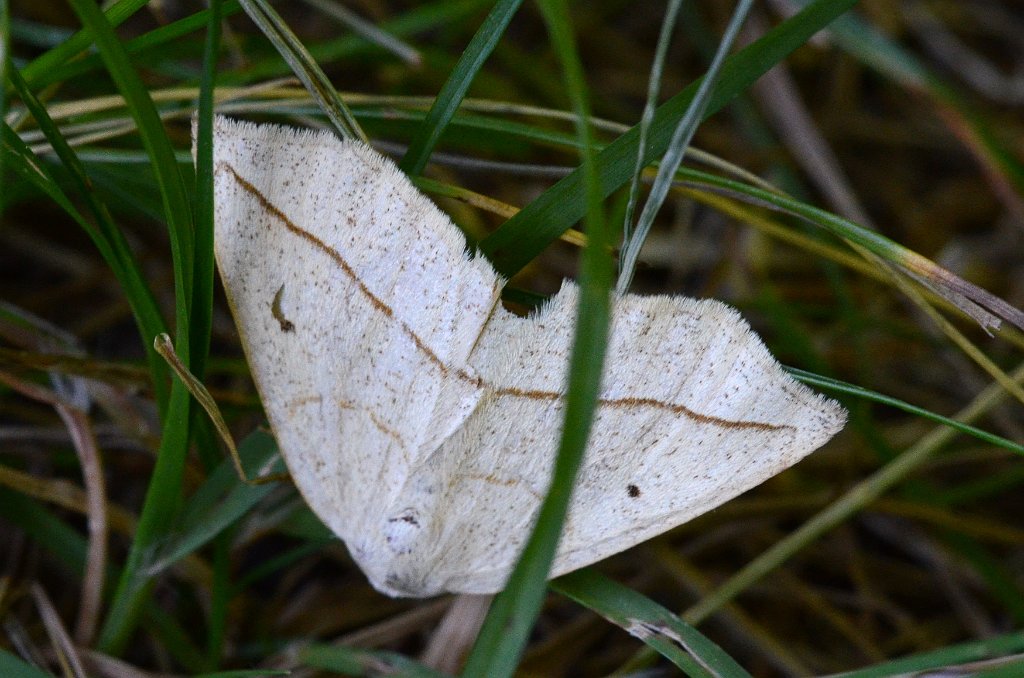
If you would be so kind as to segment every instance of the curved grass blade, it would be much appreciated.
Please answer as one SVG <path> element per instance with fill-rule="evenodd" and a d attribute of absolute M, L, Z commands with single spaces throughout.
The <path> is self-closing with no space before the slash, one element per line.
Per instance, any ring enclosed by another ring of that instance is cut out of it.
<path fill-rule="evenodd" d="M 1018 630 L 1001 636 L 944 647 L 939 650 L 919 654 L 857 670 L 837 674 L 832 678 L 887 678 L 892 676 L 929 675 L 968 675 L 979 676 L 988 674 L 968 672 L 968 667 L 963 667 L 963 672 L 957 671 L 958 665 L 1019 655 L 1024 651 L 1024 631 Z M 1021 675 L 1022 666 L 1019 661 L 1011 666 L 1006 676 Z M 948 669 L 944 674 L 941 669 Z"/>
<path fill-rule="evenodd" d="M 438 141 L 460 105 L 477 73 L 491 53 L 523 0 L 498 0 L 472 39 L 434 101 L 425 119 L 418 129 L 399 165 L 404 172 L 413 176 L 421 173 Z"/>
<path fill-rule="evenodd" d="M 56 125 L 15 68 L 11 68 L 8 74 L 10 82 L 62 163 L 64 168 L 95 221 L 95 226 L 73 213 L 69 212 L 82 226 L 97 248 L 123 289 L 145 346 L 155 395 L 160 412 L 165 412 L 167 405 L 169 372 L 161 359 L 152 351 L 146 338 L 166 331 L 166 326 L 151 290 L 132 255 L 124 235 L 115 224 L 106 206 L 95 193 L 92 182 L 83 165 Z M 8 143 L 21 143 L 12 138 L 7 137 Z M 32 153 L 25 146 L 23 153 Z"/>
<path fill-rule="evenodd" d="M 189 331 L 193 290 L 195 251 L 190 202 L 175 155 L 154 105 L 109 22 L 92 0 L 70 0 L 73 9 L 95 38 L 96 45 L 135 121 L 160 189 L 171 245 L 175 275 L 177 348 L 182 361 L 189 365 Z M 177 381 L 172 386 L 160 449 L 149 485 L 134 540 L 100 636 L 100 648 L 118 655 L 127 642 L 145 602 L 152 582 L 144 573 L 146 561 L 152 554 L 152 546 L 166 533 L 180 504 L 182 477 L 189 439 L 189 420 L 190 403 L 187 391 Z"/>
<path fill-rule="evenodd" d="M 481 243 L 481 248 L 502 275 L 510 278 L 587 212 L 583 173 L 577 170 L 557 183 L 511 218 Z M 774 65 L 829 23 L 856 4 L 856 0 L 816 0 L 812 4 L 774 29 L 757 41 L 731 56 L 722 67 L 720 79 L 712 94 L 704 118 L 714 114 Z M 635 127 L 614 141 L 596 157 L 601 196 L 606 197 L 629 180 L 636 162 L 640 130 Z M 650 130 L 650 139 L 643 156 L 645 165 L 663 154 L 677 121 L 684 113 L 699 86 L 699 81 L 692 84 L 657 109 Z"/>
<path fill-rule="evenodd" d="M 616 288 L 617 293 L 624 294 L 628 290 L 642 246 L 669 191 L 691 140 L 704 116 L 710 94 L 726 57 L 752 5 L 752 0 L 740 0 L 732 16 L 712 61 L 685 113 L 673 133 L 665 153 L 661 160 L 654 183 L 640 216 L 634 233 L 624 240 L 619 279 Z M 638 152 L 638 166 L 641 160 Z"/>
<path fill-rule="evenodd" d="M 683 169 L 680 173 L 695 185 L 727 195 L 737 196 L 746 201 L 793 215 L 865 249 L 898 268 L 952 302 L 985 327 L 983 320 L 986 316 L 1004 320 L 1024 330 L 1024 313 L 993 294 L 960 278 L 921 255 L 871 230 L 817 207 L 802 202 L 789 196 L 695 170 Z M 979 314 L 964 306 L 964 301 L 977 305 L 985 313 Z"/>
<path fill-rule="evenodd" d="M 657 104 L 664 67 L 664 63 L 683 0 L 669 0 L 664 15 L 649 76 L 646 102 L 638 125 L 639 131 L 636 158 L 636 163 L 630 185 L 630 190 L 623 220 L 623 243 L 629 242 L 632 238 L 633 230 L 632 226 L 635 209 L 639 196 L 642 172 L 645 166 L 643 150 L 647 145 L 647 138 Z M 622 268 L 620 263 L 620 277 Z"/>
<path fill-rule="evenodd" d="M 716 644 L 704 636 L 673 613 L 642 595 L 603 576 L 589 567 L 551 581 L 551 588 L 585 606 L 644 642 L 674 664 L 689 676 L 712 677 L 749 678 L 749 674 Z"/>
<path fill-rule="evenodd" d="M 809 385 L 857 397 L 893 407 L 954 429 L 988 443 L 1008 450 L 1017 454 L 1024 455 L 1024 445 L 1009 440 L 952 418 L 946 417 L 899 399 L 832 378 L 822 376 L 793 367 L 785 367 L 786 371 L 798 380 Z"/>
<path fill-rule="evenodd" d="M 367 137 L 327 77 L 309 52 L 276 11 L 264 0 L 239 0 L 244 10 L 272 44 L 306 88 L 342 137 L 358 139 L 368 143 Z"/>
<path fill-rule="evenodd" d="M 80 31 L 65 41 L 38 57 L 22 69 L 22 76 L 31 87 L 37 87 L 36 77 L 42 77 L 79 53 L 89 48 L 94 39 L 92 29 L 88 26 L 84 26 Z M 103 11 L 110 26 L 115 27 L 122 23 L 148 4 L 148 0 L 119 0 Z"/>
<path fill-rule="evenodd" d="M 588 244 L 583 253 L 579 283 L 580 295 L 570 365 L 564 424 L 550 487 L 539 511 L 534 529 L 504 591 L 495 598 L 462 675 L 500 678 L 513 674 L 544 599 L 547 579 L 568 509 L 577 473 L 582 463 L 597 404 L 610 320 L 610 292 L 613 267 L 607 248 L 609 240 L 603 215 L 591 143 L 588 102 L 584 75 L 564 0 L 542 0 L 539 4 L 550 37 L 563 68 L 565 81 L 573 107 L 578 117 L 577 126 L 582 152 L 582 172 L 586 194 Z"/>
<path fill-rule="evenodd" d="M 152 564 L 149 569 L 151 576 L 164 570 L 207 544 L 250 512 L 254 506 L 276 488 L 274 484 L 250 485 L 239 478 L 233 464 L 226 459 L 207 479 L 190 499 L 187 511 L 181 517 L 182 527 L 174 540 L 161 550 L 161 555 Z M 240 444 L 238 452 L 247 473 L 265 473 L 268 466 L 274 464 L 278 470 L 282 470 L 276 444 L 271 436 L 258 432 L 249 436 Z"/>
<path fill-rule="evenodd" d="M 210 21 L 211 9 L 203 9 L 186 17 L 154 29 L 144 34 L 124 42 L 124 49 L 136 58 L 140 58 L 150 50 L 161 48 L 185 36 L 207 27 Z M 72 79 L 103 68 L 102 60 L 98 54 L 89 54 L 42 71 L 32 71 L 32 78 L 24 77 L 35 89 L 41 89 L 47 85 Z M 222 3 L 221 18 L 240 12 L 241 8 L 236 0 L 226 0 Z M 55 50 L 64 46 L 60 45 Z"/>

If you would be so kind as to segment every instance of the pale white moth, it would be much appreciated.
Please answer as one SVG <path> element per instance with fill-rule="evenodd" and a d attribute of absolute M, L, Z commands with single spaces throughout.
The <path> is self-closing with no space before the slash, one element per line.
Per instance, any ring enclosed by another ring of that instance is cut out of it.
<path fill-rule="evenodd" d="M 504 282 L 484 257 L 469 253 L 461 231 L 388 160 L 360 142 L 342 141 L 330 134 L 218 119 L 214 131 L 216 259 L 254 379 L 291 477 L 315 513 L 338 535 L 376 589 L 393 596 L 428 596 L 444 592 L 488 593 L 501 589 L 518 557 L 548 486 L 563 422 L 563 400 L 578 290 L 570 281 L 538 311 L 525 319 L 505 310 L 499 299 Z M 789 467 L 830 439 L 845 423 L 844 409 L 787 376 L 737 311 L 715 300 L 626 294 L 613 299 L 612 327 L 596 420 L 551 575 L 569 572 L 624 550 L 706 512 Z"/>

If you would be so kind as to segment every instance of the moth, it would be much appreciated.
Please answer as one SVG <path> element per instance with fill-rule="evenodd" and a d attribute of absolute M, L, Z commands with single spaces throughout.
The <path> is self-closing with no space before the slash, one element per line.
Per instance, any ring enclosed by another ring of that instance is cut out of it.
<path fill-rule="evenodd" d="M 469 252 L 461 231 L 388 160 L 360 142 L 339 140 L 332 134 L 217 119 L 214 132 L 215 248 L 218 267 L 257 388 L 292 478 L 313 511 L 342 539 L 375 588 L 391 596 L 429 596 L 445 592 L 488 593 L 501 589 L 523 548 L 549 484 L 563 423 L 564 396 L 578 293 L 570 281 L 531 317 L 517 317 L 499 303 L 504 282 L 484 257 Z M 844 409 L 787 376 L 737 311 L 715 300 L 625 294 L 613 299 L 610 339 L 594 425 L 551 574 L 557 576 L 615 554 L 704 513 L 787 468 L 829 440 L 845 423 Z"/>

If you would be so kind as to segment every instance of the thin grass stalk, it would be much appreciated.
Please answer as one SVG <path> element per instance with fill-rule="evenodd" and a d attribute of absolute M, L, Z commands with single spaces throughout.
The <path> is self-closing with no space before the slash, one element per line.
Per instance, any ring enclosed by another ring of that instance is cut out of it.
<path fill-rule="evenodd" d="M 648 81 L 647 97 L 639 125 L 639 138 L 637 146 L 636 164 L 631 182 L 628 200 L 623 219 L 623 243 L 627 243 L 633 238 L 633 216 L 638 201 L 643 170 L 646 165 L 644 157 L 649 131 L 657 105 L 664 68 L 664 63 L 683 0 L 669 0 L 662 22 Z"/>
<path fill-rule="evenodd" d="M 616 287 L 617 294 L 624 294 L 628 290 L 643 243 L 652 227 L 655 218 L 666 198 L 692 138 L 703 119 L 714 86 L 727 56 L 752 5 L 752 0 L 739 0 L 717 49 L 716 53 L 685 114 L 676 127 L 664 155 L 661 160 L 655 180 L 634 232 L 628 240 L 624 240 L 619 277 Z"/>

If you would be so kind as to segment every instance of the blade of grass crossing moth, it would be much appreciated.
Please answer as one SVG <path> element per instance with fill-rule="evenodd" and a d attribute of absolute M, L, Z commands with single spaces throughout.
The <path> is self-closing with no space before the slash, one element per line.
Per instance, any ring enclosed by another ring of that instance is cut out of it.
<path fill-rule="evenodd" d="M 22 73 L 23 77 L 32 88 L 37 86 L 36 79 L 43 76 L 79 53 L 90 48 L 94 38 L 91 30 L 87 25 L 81 30 L 70 38 L 38 57 L 23 68 Z M 103 11 L 110 25 L 114 27 L 118 26 L 148 4 L 148 0 L 119 0 Z"/>
<path fill-rule="evenodd" d="M 636 156 L 636 163 L 630 186 L 628 200 L 623 221 L 623 243 L 629 242 L 632 237 L 632 222 L 635 208 L 639 198 L 642 171 L 645 166 L 643 149 L 647 146 L 647 139 L 659 96 L 664 67 L 664 63 L 683 0 L 669 0 L 663 19 L 649 77 L 647 97 L 638 127 L 639 133 Z"/>
<path fill-rule="evenodd" d="M 662 158 L 649 195 L 638 221 L 635 231 L 628 240 L 624 240 L 619 277 L 616 290 L 620 294 L 625 294 L 629 287 L 642 246 L 653 224 L 655 218 L 670 190 L 687 148 L 704 116 L 712 90 L 725 59 L 752 5 L 752 0 L 739 0 L 708 70 L 700 82 L 698 89 L 684 115 L 674 131 L 665 154 Z"/>
<path fill-rule="evenodd" d="M 413 176 L 421 173 L 440 138 L 465 96 L 477 73 L 491 53 L 521 4 L 522 0 L 498 0 L 473 37 L 447 80 L 435 99 L 424 121 L 419 127 L 399 165 L 404 172 Z"/>
<path fill-rule="evenodd" d="M 607 247 L 608 240 L 591 145 L 588 102 L 583 70 L 564 0 L 543 0 L 538 3 L 553 45 L 562 67 L 567 88 L 577 120 L 585 188 L 588 243 L 582 255 L 579 305 L 570 363 L 563 429 L 550 487 L 539 511 L 535 527 L 505 588 L 495 599 L 464 669 L 464 675 L 499 678 L 513 674 L 544 600 L 547 579 L 570 502 L 573 487 L 588 441 L 598 397 L 610 319 L 609 303 L 613 266 Z"/>
<path fill-rule="evenodd" d="M 313 57 L 272 7 L 264 0 L 239 0 L 242 8 L 268 39 L 303 84 L 343 138 L 358 139 L 368 143 L 368 139 L 355 119 Z"/>
<path fill-rule="evenodd" d="M 194 221 L 196 226 L 196 259 L 190 331 L 192 351 L 191 372 L 199 380 L 203 379 L 209 349 L 212 319 L 214 275 L 213 238 L 214 229 L 213 142 L 214 93 L 221 34 L 222 0 L 210 0 L 196 123 L 196 180 Z M 223 651 L 232 586 L 231 577 L 231 529 L 217 532 L 213 553 L 213 573 L 207 627 L 204 667 L 212 671 L 219 666 Z M 217 447 L 209 427 L 202 419 L 202 411 L 193 404 L 191 421 L 201 456 L 207 469 L 215 468 Z"/>
<path fill-rule="evenodd" d="M 162 359 L 153 351 L 148 338 L 166 331 L 166 325 L 150 289 L 137 263 L 134 259 L 124 235 L 113 221 L 108 209 L 93 189 L 93 185 L 81 162 L 43 106 L 28 87 L 16 68 L 11 67 L 8 72 L 9 80 L 58 157 L 83 201 L 93 216 L 95 224 L 82 220 L 80 222 L 123 289 L 141 335 L 146 352 L 159 411 L 165 414 L 169 395 L 168 386 L 169 373 Z M 32 153 L 26 146 L 25 152 Z"/>
<path fill-rule="evenodd" d="M 481 248 L 502 275 L 510 278 L 587 212 L 582 171 L 576 170 L 553 186 L 507 221 L 481 243 Z M 844 12 L 856 4 L 856 0 L 818 0 L 788 19 L 757 41 L 736 53 L 726 60 L 705 112 L 706 117 L 718 111 L 765 72 Z M 606 147 L 596 158 L 601 196 L 606 197 L 629 180 L 636 163 L 639 129 L 634 127 Z M 692 84 L 658 108 L 651 125 L 648 145 L 643 155 L 643 163 L 647 164 L 663 154 L 678 120 L 684 113 L 699 86 L 699 81 Z"/>
<path fill-rule="evenodd" d="M 217 60 L 219 56 L 223 0 L 210 0 L 202 71 L 196 117 L 195 194 L 193 219 L 195 224 L 195 243 L 194 282 L 190 324 L 191 362 L 188 369 L 200 383 L 204 378 L 211 334 L 214 276 L 213 235 L 214 231 L 213 148 L 212 138 Z M 217 463 L 215 440 L 206 426 L 196 415 L 201 413 L 194 407 L 192 423 L 197 433 L 200 454 L 207 469 L 212 469 Z"/>
<path fill-rule="evenodd" d="M 642 595 L 605 577 L 589 567 L 551 581 L 551 588 L 602 616 L 644 642 L 690 676 L 733 678 L 749 678 L 749 674 L 717 645 L 665 608 Z"/>
<path fill-rule="evenodd" d="M 176 312 L 176 345 L 182 362 L 189 364 L 189 324 L 193 294 L 194 256 L 194 238 L 190 202 L 175 155 L 154 105 L 109 22 L 92 0 L 68 0 L 85 27 L 90 30 L 105 64 L 135 121 L 160 190 L 169 232 L 175 275 Z M 180 505 L 182 478 L 189 439 L 189 419 L 190 401 L 187 392 L 179 382 L 173 381 L 158 457 L 150 480 L 135 537 L 100 635 L 99 646 L 108 653 L 120 654 L 129 639 L 152 583 L 145 573 L 145 566 L 154 544 L 164 537 Z"/>

